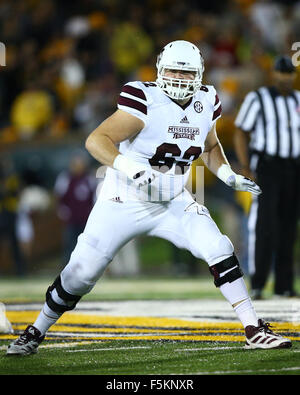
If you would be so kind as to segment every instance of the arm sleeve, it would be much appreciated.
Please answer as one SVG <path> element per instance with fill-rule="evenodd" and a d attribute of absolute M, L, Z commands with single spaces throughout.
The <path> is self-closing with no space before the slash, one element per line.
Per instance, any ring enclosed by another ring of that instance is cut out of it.
<path fill-rule="evenodd" d="M 258 98 L 256 93 L 255 92 L 251 92 L 246 95 L 246 96 L 240 108 L 236 118 L 235 121 L 235 126 L 243 130 L 248 132 L 252 130 L 254 127 L 258 114 L 260 110 L 260 106 Z"/>
<path fill-rule="evenodd" d="M 130 114 L 135 116 L 143 121 L 146 126 L 148 118 L 148 107 L 147 98 L 145 93 L 141 86 L 138 82 L 131 82 L 124 85 L 121 92 L 118 101 L 118 105 L 117 103 L 118 108 L 129 113 Z"/>

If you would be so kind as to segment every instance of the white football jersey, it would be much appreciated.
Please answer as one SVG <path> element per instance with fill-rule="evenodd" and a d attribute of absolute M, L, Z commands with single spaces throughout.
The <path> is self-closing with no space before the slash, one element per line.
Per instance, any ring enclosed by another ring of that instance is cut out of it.
<path fill-rule="evenodd" d="M 124 85 L 118 101 L 118 109 L 125 111 L 132 115 L 137 117 L 144 122 L 144 127 L 134 138 L 122 142 L 119 146 L 120 153 L 157 171 L 157 176 L 152 183 L 146 187 L 139 189 L 127 177 L 124 173 L 111 168 L 107 169 L 105 179 L 100 194 L 100 199 L 115 199 L 123 201 L 129 200 L 168 201 L 179 195 L 184 189 L 189 176 L 191 162 L 196 159 L 204 152 L 206 136 L 221 115 L 221 103 L 213 86 L 203 85 L 185 106 L 181 106 L 164 94 L 162 90 L 155 83 L 135 81 Z"/>

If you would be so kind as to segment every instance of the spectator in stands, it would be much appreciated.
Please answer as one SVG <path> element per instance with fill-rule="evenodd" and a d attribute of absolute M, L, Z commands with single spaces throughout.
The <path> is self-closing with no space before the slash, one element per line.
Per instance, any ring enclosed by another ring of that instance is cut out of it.
<path fill-rule="evenodd" d="M 14 261 L 15 268 L 15 274 L 18 276 L 24 276 L 26 273 L 26 269 L 25 260 L 22 254 L 17 235 L 17 218 L 19 197 L 20 183 L 19 177 L 17 175 L 14 170 L 11 162 L 7 156 L 3 156 L 0 165 L 0 241 L 7 240 L 9 241 L 11 254 Z"/>
<path fill-rule="evenodd" d="M 76 244 L 77 238 L 84 229 L 89 213 L 93 206 L 96 186 L 96 178 L 90 174 L 87 157 L 80 151 L 72 155 L 68 169 L 60 173 L 57 178 L 54 189 L 57 197 L 57 212 L 64 225 L 63 247 L 64 251 L 63 255 L 64 265 L 68 262 L 70 255 Z"/>
<path fill-rule="evenodd" d="M 120 78 L 127 78 L 128 75 L 133 72 L 147 60 L 153 54 L 153 43 L 150 36 L 145 33 L 141 26 L 125 22 L 116 26 L 114 30 L 110 45 L 110 55 Z"/>
<path fill-rule="evenodd" d="M 11 113 L 11 121 L 18 134 L 24 139 L 29 139 L 41 131 L 48 125 L 53 117 L 53 103 L 50 94 L 44 89 L 40 88 L 38 80 L 36 79 L 28 82 L 26 89 L 17 96 L 12 106 Z"/>

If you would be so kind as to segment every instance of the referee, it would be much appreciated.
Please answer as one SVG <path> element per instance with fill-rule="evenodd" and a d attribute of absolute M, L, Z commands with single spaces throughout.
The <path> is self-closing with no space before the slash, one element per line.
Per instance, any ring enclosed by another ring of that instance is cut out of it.
<path fill-rule="evenodd" d="M 256 180 L 262 190 L 262 194 L 254 198 L 251 207 L 248 220 L 248 259 L 252 298 L 261 300 L 263 291 L 271 269 L 274 269 L 274 294 L 280 296 L 291 297 L 296 295 L 293 285 L 293 253 L 297 230 L 297 206 L 299 201 L 300 157 L 300 91 L 294 90 L 293 85 L 296 75 L 296 70 L 288 56 L 280 56 L 275 59 L 272 80 L 272 86 L 264 86 L 247 94 L 242 104 L 235 121 L 236 130 L 234 138 L 235 151 L 242 169 L 242 175 Z"/>

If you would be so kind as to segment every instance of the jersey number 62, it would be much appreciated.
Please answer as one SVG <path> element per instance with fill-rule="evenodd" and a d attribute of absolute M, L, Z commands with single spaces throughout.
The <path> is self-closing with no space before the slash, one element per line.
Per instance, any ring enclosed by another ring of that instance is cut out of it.
<path fill-rule="evenodd" d="M 158 170 L 163 173 L 167 172 L 173 165 L 175 161 L 176 163 L 175 174 L 184 174 L 188 169 L 192 162 L 198 158 L 201 155 L 202 151 L 201 147 L 192 146 L 186 150 L 183 154 L 177 144 L 168 143 L 164 143 L 157 147 L 156 152 L 153 156 L 149 161 L 150 165 Z"/>

